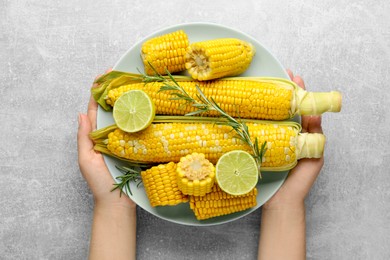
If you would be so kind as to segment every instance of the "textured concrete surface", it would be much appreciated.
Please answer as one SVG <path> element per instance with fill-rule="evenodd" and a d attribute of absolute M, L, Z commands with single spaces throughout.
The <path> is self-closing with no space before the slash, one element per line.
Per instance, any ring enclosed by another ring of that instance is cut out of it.
<path fill-rule="evenodd" d="M 87 255 L 93 205 L 91 194 L 78 169 L 76 147 L 77 113 L 86 109 L 91 81 L 95 76 L 114 64 L 132 44 L 155 30 L 178 23 L 200 21 L 218 23 L 238 29 L 258 39 L 278 57 L 284 66 L 303 76 L 309 89 L 316 91 L 341 90 L 344 96 L 342 113 L 324 115 L 323 127 L 328 139 L 325 165 L 307 200 L 307 259 L 390 259 L 390 93 L 389 88 L 390 38 L 389 1 L 366 0 L 284 1 L 279 0 L 251 1 L 134 1 L 57 1 L 0 0 L 0 116 L 2 141 L 0 148 L 0 259 L 85 259 Z M 205 228 L 194 228 L 171 224 L 138 209 L 138 259 L 256 259 L 261 209 L 231 224 Z"/>

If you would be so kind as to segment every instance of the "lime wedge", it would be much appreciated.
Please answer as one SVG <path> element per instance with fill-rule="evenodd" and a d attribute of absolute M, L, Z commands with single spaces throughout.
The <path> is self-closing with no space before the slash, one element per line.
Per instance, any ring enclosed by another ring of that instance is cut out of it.
<path fill-rule="evenodd" d="M 235 150 L 224 154 L 221 156 L 216 165 L 216 180 L 220 188 L 227 193 L 233 195 L 242 195 L 247 193 L 251 191 L 257 184 L 259 175 L 257 165 L 252 155 L 247 152 L 239 150 Z"/>
<path fill-rule="evenodd" d="M 154 104 L 151 99 L 144 91 L 140 90 L 131 90 L 121 95 L 115 103 L 113 110 L 113 117 L 115 122 L 120 129 L 126 132 L 130 132 L 131 133 L 140 131 L 144 129 L 149 126 L 152 122 L 154 118 L 155 114 L 155 108 Z"/>

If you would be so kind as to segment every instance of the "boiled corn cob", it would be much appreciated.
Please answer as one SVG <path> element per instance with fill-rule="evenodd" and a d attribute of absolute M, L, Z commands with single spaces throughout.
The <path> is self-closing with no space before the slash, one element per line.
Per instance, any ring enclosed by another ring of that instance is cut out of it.
<path fill-rule="evenodd" d="M 327 112 L 339 112 L 341 108 L 341 95 L 338 91 L 326 92 L 308 92 L 299 87 L 293 82 L 285 79 L 269 78 L 229 78 L 206 82 L 200 82 L 194 81 L 187 77 L 180 76 L 174 78 L 178 83 L 190 96 L 197 100 L 197 84 L 206 97 L 214 99 L 220 107 L 233 117 L 274 120 L 283 120 L 291 118 L 296 115 L 317 115 Z M 142 83 L 142 77 L 137 74 L 123 73 L 113 72 L 113 74 L 108 74 L 99 80 L 100 87 L 91 89 L 94 97 L 103 108 L 107 110 L 111 109 L 117 99 L 124 93 L 130 90 L 136 89 L 140 89 L 146 92 L 152 99 L 156 106 L 156 114 L 171 115 L 183 115 L 195 111 L 196 108 L 182 100 L 171 100 L 172 96 L 172 91 L 159 91 L 163 84 L 162 82 Z M 211 110 L 207 115 L 212 117 L 219 114 Z"/>
<path fill-rule="evenodd" d="M 185 70 L 185 57 L 186 51 L 189 45 L 188 35 L 182 30 L 177 31 L 160 36 L 148 40 L 142 44 L 141 55 L 144 65 L 146 75 L 153 75 L 157 72 L 162 75 L 165 75 L 167 70 L 171 73 L 177 72 Z M 150 66 L 152 64 L 153 68 Z M 153 70 L 154 67 L 156 71 Z"/>
<path fill-rule="evenodd" d="M 249 43 L 239 39 L 229 38 L 221 38 L 223 39 L 218 39 L 192 43 L 189 48 L 185 57 L 186 61 L 185 66 L 192 78 L 202 81 L 220 78 L 228 76 L 235 76 L 244 72 L 249 66 L 255 53 L 254 47 Z"/>
<path fill-rule="evenodd" d="M 221 190 L 217 184 L 215 184 L 212 189 L 212 191 L 204 196 L 190 196 L 190 207 L 194 212 L 195 215 L 198 220 L 204 220 L 210 218 L 224 215 L 245 210 L 254 207 L 257 203 L 256 199 L 257 193 L 257 189 L 255 188 L 247 194 L 238 196 L 235 196 L 228 194 Z"/>
<path fill-rule="evenodd" d="M 179 189 L 184 194 L 192 195 L 197 196 L 203 196 L 210 191 L 214 184 L 215 180 L 215 167 L 206 159 L 204 154 L 193 153 L 186 156 L 182 157 L 177 165 L 177 182 Z"/>
<path fill-rule="evenodd" d="M 176 170 L 177 164 L 171 162 L 167 164 L 162 164 L 151 168 L 141 172 L 142 182 L 151 205 L 153 207 L 159 206 L 174 205 L 188 201 L 188 197 L 181 192 L 178 188 L 176 177 Z"/>
<path fill-rule="evenodd" d="M 236 138 L 235 132 L 231 130 L 231 126 L 215 125 L 211 123 L 154 123 L 144 130 L 133 134 L 126 133 L 114 127 L 109 127 L 92 132 L 91 137 L 95 143 L 95 149 L 109 155 L 133 162 L 154 163 L 171 162 L 178 162 L 182 156 L 196 152 L 204 154 L 209 161 L 214 164 L 224 153 L 234 150 L 243 150 L 251 152 L 249 146 L 242 141 Z M 322 156 L 325 140 L 324 134 L 300 134 L 300 125 L 294 122 L 264 123 L 247 123 L 250 135 L 253 139 L 257 137 L 260 144 L 267 142 L 267 150 L 263 158 L 262 167 L 263 171 L 281 171 L 293 168 L 299 158 L 318 158 Z"/>

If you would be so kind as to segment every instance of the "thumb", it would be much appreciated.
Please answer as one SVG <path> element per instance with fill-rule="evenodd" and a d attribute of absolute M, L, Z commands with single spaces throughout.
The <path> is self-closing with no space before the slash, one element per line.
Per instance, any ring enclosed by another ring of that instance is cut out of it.
<path fill-rule="evenodd" d="M 78 118 L 79 124 L 78 132 L 77 136 L 78 144 L 78 149 L 79 159 L 87 155 L 93 148 L 93 143 L 91 139 L 89 138 L 89 134 L 92 130 L 91 122 L 90 121 L 87 115 L 83 114 L 80 113 Z"/>

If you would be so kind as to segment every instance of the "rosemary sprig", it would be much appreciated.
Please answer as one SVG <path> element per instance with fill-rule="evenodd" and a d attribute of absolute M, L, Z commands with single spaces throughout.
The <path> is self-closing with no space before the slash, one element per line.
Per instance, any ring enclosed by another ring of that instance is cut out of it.
<path fill-rule="evenodd" d="M 198 86 L 196 86 L 198 93 L 198 98 L 210 107 L 211 107 L 220 114 L 221 118 L 226 119 L 223 121 L 217 121 L 216 124 L 221 125 L 226 125 L 232 127 L 236 133 L 235 137 L 241 140 L 245 143 L 249 145 L 252 150 L 252 155 L 256 161 L 260 177 L 261 179 L 261 174 L 260 169 L 263 158 L 266 151 L 266 141 L 259 148 L 258 139 L 256 136 L 253 143 L 247 124 L 245 122 L 236 119 L 231 116 L 219 106 L 213 98 L 208 99 L 201 90 Z"/>
<path fill-rule="evenodd" d="M 226 125 L 232 127 L 236 133 L 236 137 L 249 145 L 252 151 L 252 155 L 257 163 L 260 179 L 261 175 L 260 169 L 266 149 L 267 142 L 263 142 L 260 148 L 257 136 L 253 143 L 248 127 L 245 122 L 236 119 L 231 116 L 219 106 L 213 98 L 207 98 L 201 90 L 198 85 L 196 85 L 197 93 L 198 91 L 197 97 L 200 101 L 200 102 L 189 95 L 179 84 L 171 74 L 167 71 L 168 78 L 164 77 L 156 71 L 154 67 L 149 63 L 150 67 L 154 70 L 155 74 L 154 76 L 150 76 L 142 74 L 144 83 L 156 81 L 163 82 L 163 85 L 158 92 L 165 91 L 177 91 L 170 94 L 174 96 L 171 100 L 183 100 L 187 103 L 198 109 L 194 111 L 186 114 L 186 116 L 192 116 L 211 111 L 215 111 L 219 113 L 221 118 L 225 120 L 214 122 L 219 125 Z"/>
<path fill-rule="evenodd" d="M 120 183 L 113 183 L 114 187 L 111 191 L 118 189 L 120 190 L 120 197 L 122 194 L 124 188 L 131 196 L 132 194 L 130 187 L 130 182 L 133 181 L 137 183 L 137 187 L 141 184 L 142 180 L 139 174 L 139 171 L 136 170 L 128 167 L 122 166 L 115 166 L 119 171 L 123 173 L 124 174 L 115 178 L 120 181 L 118 182 Z"/>

